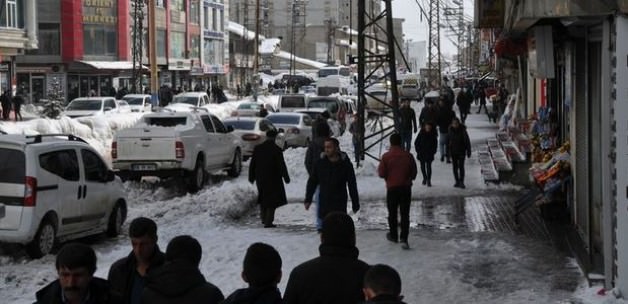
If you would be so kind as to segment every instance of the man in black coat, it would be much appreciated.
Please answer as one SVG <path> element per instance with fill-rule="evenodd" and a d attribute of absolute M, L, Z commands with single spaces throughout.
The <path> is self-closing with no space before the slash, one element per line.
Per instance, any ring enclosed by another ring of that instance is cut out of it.
<path fill-rule="evenodd" d="M 402 301 L 401 290 L 402 284 L 401 279 L 397 271 L 388 265 L 378 264 L 370 267 L 365 276 L 364 285 L 364 294 L 367 301 L 363 304 L 372 304 L 376 303 L 391 304 L 405 304 Z"/>
<path fill-rule="evenodd" d="M 108 281 L 92 276 L 96 270 L 96 256 L 94 250 L 90 247 L 86 245 L 78 243 L 71 243 L 64 246 L 57 255 L 55 264 L 58 275 L 58 279 L 49 284 L 36 293 L 36 304 L 114 304 L 123 303 L 120 299 L 110 292 L 110 287 Z"/>
<path fill-rule="evenodd" d="M 4 120 L 8 120 L 9 118 L 12 105 L 11 91 L 9 90 L 5 90 L 3 94 L 0 97 L 0 104 L 2 108 L 2 117 Z"/>
<path fill-rule="evenodd" d="M 284 304 L 316 304 L 320 303 L 331 304 L 351 304 L 360 303 L 364 298 L 362 290 L 365 275 L 369 266 L 364 262 L 358 259 L 359 251 L 355 246 L 356 242 L 355 229 L 353 221 L 349 215 L 339 212 L 332 212 L 324 219 L 321 236 L 321 244 L 319 248 L 320 256 L 299 265 L 292 270 L 284 294 Z"/>
<path fill-rule="evenodd" d="M 465 156 L 471 158 L 471 146 L 469 136 L 465 126 L 456 118 L 454 118 L 449 131 L 448 155 L 451 155 L 453 166 L 453 172 L 456 182 L 454 187 L 465 188 L 464 182 L 465 172 L 464 164 L 465 160 Z"/>
<path fill-rule="evenodd" d="M 264 243 L 253 243 L 247 250 L 243 264 L 242 279 L 249 284 L 249 287 L 237 290 L 225 299 L 221 304 L 283 304 L 281 294 L 277 286 L 281 279 L 282 275 L 281 269 L 282 265 L 282 261 L 280 256 L 276 249 L 269 245 Z"/>
<path fill-rule="evenodd" d="M 449 127 L 456 116 L 454 111 L 447 104 L 444 99 L 440 99 L 438 109 L 437 123 L 439 131 L 439 144 L 440 150 L 441 162 L 447 160 L 447 164 L 451 162 L 451 156 L 447 154 L 448 137 Z"/>
<path fill-rule="evenodd" d="M 214 285 L 208 282 L 200 271 L 199 266 L 202 253 L 202 249 L 198 241 L 192 237 L 187 235 L 174 237 L 169 243 L 166 250 L 166 263 L 158 269 L 149 273 L 146 281 L 147 283 L 142 296 L 142 303 L 159 304 L 167 304 L 171 303 L 184 304 L 195 304 L 199 303 L 212 304 L 217 304 L 224 300 L 222 292 Z"/>
<path fill-rule="evenodd" d="M 327 128 L 320 128 L 316 137 L 313 137 L 313 140 L 309 144 L 306 153 L 304 163 L 309 176 L 314 170 L 313 168 L 318 161 L 323 153 L 325 140 L 330 136 L 330 130 L 327 124 Z M 314 199 L 317 209 L 320 210 L 319 187 L 315 190 Z M 317 212 L 316 223 L 317 230 L 320 230 L 322 226 L 322 219 Z"/>
<path fill-rule="evenodd" d="M 352 163 L 346 153 L 340 151 L 338 139 L 333 138 L 328 138 L 324 143 L 324 153 L 321 157 L 315 164 L 307 182 L 306 196 L 304 204 L 307 211 L 310 207 L 314 193 L 317 187 L 320 186 L 318 217 L 324 219 L 326 215 L 333 211 L 347 212 L 347 188 L 348 188 L 352 203 L 352 209 L 354 213 L 360 209 L 359 198 L 355 174 Z"/>
<path fill-rule="evenodd" d="M 157 226 L 153 220 L 144 217 L 140 217 L 133 220 L 130 225 L 129 234 L 132 245 L 132 251 L 128 256 L 117 261 L 109 269 L 108 280 L 112 288 L 112 292 L 124 300 L 122 303 L 135 304 L 140 304 L 142 293 L 145 286 L 145 278 L 147 274 L 161 266 L 165 261 L 165 255 L 160 250 L 157 244 Z"/>
<path fill-rule="evenodd" d="M 273 228 L 277 226 L 273 224 L 274 219 L 275 209 L 288 203 L 283 182 L 290 183 L 290 179 L 284 159 L 282 150 L 275 142 L 277 134 L 277 130 L 271 129 L 266 132 L 267 139 L 262 143 L 255 147 L 252 156 L 249 168 L 249 182 L 256 183 L 258 191 L 258 198 L 257 202 L 260 206 L 260 215 L 262 223 L 265 228 Z"/>

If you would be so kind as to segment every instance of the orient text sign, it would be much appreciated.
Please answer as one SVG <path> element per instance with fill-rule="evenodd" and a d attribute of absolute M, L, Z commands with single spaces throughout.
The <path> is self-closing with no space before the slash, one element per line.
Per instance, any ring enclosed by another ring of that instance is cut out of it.
<path fill-rule="evenodd" d="M 98 24 L 102 24 L 113 25 L 117 23 L 117 7 L 116 1 L 112 0 L 83 0 L 83 23 Z"/>

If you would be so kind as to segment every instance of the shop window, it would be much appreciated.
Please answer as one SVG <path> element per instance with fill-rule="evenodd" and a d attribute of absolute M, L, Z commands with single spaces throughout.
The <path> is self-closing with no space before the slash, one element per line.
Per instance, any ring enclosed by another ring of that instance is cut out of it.
<path fill-rule="evenodd" d="M 199 6 L 199 2 L 196 0 L 190 0 L 190 12 L 189 10 L 190 18 L 189 16 L 190 23 L 197 24 L 199 23 L 199 17 L 200 19 L 199 12 L 200 14 Z"/>
<path fill-rule="evenodd" d="M 60 55 L 60 25 L 56 23 L 39 23 L 38 32 L 38 49 L 31 50 L 27 50 L 26 54 L 33 55 Z"/>
<path fill-rule="evenodd" d="M 171 47 L 170 51 L 170 56 L 173 58 L 185 58 L 185 33 L 181 32 L 176 32 L 172 31 L 170 37 L 170 43 Z"/>
<path fill-rule="evenodd" d="M 105 26 L 101 24 L 86 24 L 83 26 L 84 30 L 84 54 L 86 55 L 109 56 L 116 55 L 117 40 L 115 27 L 111 26 Z"/>
<path fill-rule="evenodd" d="M 166 56 L 166 31 L 164 30 L 157 30 L 156 41 L 156 53 L 157 57 L 160 57 L 165 58 Z"/>
<path fill-rule="evenodd" d="M 190 58 L 197 58 L 199 57 L 200 43 L 200 37 L 198 36 L 193 36 L 191 37 L 190 54 Z"/>

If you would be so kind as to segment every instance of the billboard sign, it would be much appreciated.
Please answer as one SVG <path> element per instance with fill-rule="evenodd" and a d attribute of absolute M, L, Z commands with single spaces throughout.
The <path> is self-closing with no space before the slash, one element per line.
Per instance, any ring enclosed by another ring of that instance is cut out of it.
<path fill-rule="evenodd" d="M 475 28 L 499 28 L 503 27 L 504 23 L 505 1 L 503 0 L 475 0 L 475 19 Z"/>

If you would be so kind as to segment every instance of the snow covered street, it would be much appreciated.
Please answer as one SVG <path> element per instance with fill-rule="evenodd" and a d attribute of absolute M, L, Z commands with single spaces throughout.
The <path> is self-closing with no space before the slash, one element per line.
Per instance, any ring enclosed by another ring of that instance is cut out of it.
<path fill-rule="evenodd" d="M 356 171 L 362 208 L 355 216 L 360 259 L 370 264 L 383 263 L 396 267 L 402 277 L 404 301 L 408 303 L 626 303 L 595 294 L 601 287 L 588 287 L 576 262 L 554 248 L 550 242 L 518 233 L 508 213 L 520 190 L 516 186 L 485 184 L 481 178 L 479 165 L 475 153 L 466 164 L 466 189 L 455 188 L 450 164 L 434 161 L 433 188 L 422 186 L 419 179 L 414 185 L 411 212 L 410 250 L 402 250 L 399 244 L 387 242 L 386 235 L 385 182 L 376 175 L 376 160 L 368 159 Z M 129 214 L 124 226 L 126 232 L 131 219 L 142 215 L 153 219 L 158 223 L 159 246 L 164 250 L 169 240 L 178 235 L 187 234 L 198 239 L 203 247 L 201 270 L 207 279 L 220 288 L 225 295 L 245 286 L 240 276 L 244 254 L 248 246 L 255 242 L 265 242 L 276 247 L 283 259 L 283 279 L 279 287 L 283 292 L 290 271 L 297 265 L 318 255 L 319 236 L 314 226 L 314 208 L 306 211 L 302 204 L 307 176 L 303 163 L 306 148 L 287 149 L 284 154 L 292 182 L 286 186 L 289 204 L 277 210 L 274 230 L 262 228 L 255 203 L 257 189 L 247 181 L 248 163 L 244 163 L 243 174 L 235 180 L 220 176 L 196 194 L 187 194 L 176 187 L 127 182 L 125 186 L 129 199 Z M 1 246 L 0 251 L 0 298 L 2 303 L 33 303 L 35 291 L 56 279 L 53 254 L 38 260 L 30 260 L 14 246 Z M 109 118 L 74 120 L 65 118 L 58 122 L 40 119 L 17 123 L 0 121 L 0 129 L 12 133 L 54 133 L 71 132 L 83 137 L 107 158 L 113 132 L 133 124 L 139 117 L 135 113 Z M 115 239 L 92 237 L 82 241 L 94 246 L 98 257 L 97 276 L 106 278 L 110 264 L 131 252 L 130 239 L 122 235 Z M 486 115 L 471 114 L 467 121 L 472 144 L 478 144 L 495 134 L 496 126 L 488 122 Z M 352 155 L 351 135 L 347 132 L 340 139 L 342 149 Z M 216 110 L 226 116 L 233 104 Z M 502 222 L 493 224 L 488 219 L 500 218 Z M 491 214 L 495 210 L 506 213 L 502 216 Z M 387 142 L 380 147 L 383 154 L 387 148 Z M 376 147 L 373 154 L 379 154 L 380 148 Z M 422 105 L 414 107 L 418 114 Z"/>

